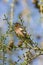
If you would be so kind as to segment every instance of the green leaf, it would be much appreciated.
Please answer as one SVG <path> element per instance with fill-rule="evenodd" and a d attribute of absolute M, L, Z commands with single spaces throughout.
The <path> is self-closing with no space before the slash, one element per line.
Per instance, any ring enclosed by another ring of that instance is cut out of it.
<path fill-rule="evenodd" d="M 21 65 L 26 65 L 28 63 L 25 61 L 20 64 Z"/>

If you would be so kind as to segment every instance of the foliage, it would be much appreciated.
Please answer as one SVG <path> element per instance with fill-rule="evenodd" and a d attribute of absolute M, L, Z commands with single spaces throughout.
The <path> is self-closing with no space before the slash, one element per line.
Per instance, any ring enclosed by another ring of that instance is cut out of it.
<path fill-rule="evenodd" d="M 34 43 L 30 37 L 31 37 L 31 35 L 27 33 L 26 29 L 27 28 L 23 26 L 23 22 L 24 22 L 21 17 L 20 15 L 19 17 L 19 21 L 21 21 L 17 23 L 19 24 L 20 23 L 21 28 L 22 26 L 22 33 L 20 29 L 20 32 L 25 36 L 20 36 L 22 35 L 18 36 L 18 32 L 17 34 L 14 28 L 16 23 L 15 22 L 12 26 L 11 24 L 8 20 L 8 17 L 7 19 L 5 14 L 4 17 L 5 15 L 5 19 L 2 20 L 6 20 L 8 27 L 8 29 L 5 34 L 1 34 L 0 39 L 0 52 L 2 49 L 3 55 L 2 57 L 3 61 L 3 65 L 5 65 L 5 61 L 6 59 L 5 54 L 11 54 L 14 49 L 14 53 L 17 49 L 23 50 L 25 49 L 29 50 L 24 53 L 26 54 L 23 54 L 24 62 L 19 64 L 21 65 L 27 65 L 31 63 L 33 59 L 37 58 L 38 56 L 43 55 L 43 49 L 39 48 L 37 43 Z M 14 40 L 9 40 L 11 41 L 7 44 L 5 43 L 7 42 L 5 42 L 8 36 L 13 37 L 15 36 L 16 35 L 19 40 L 20 40 L 17 46 L 15 44 Z M 13 64 L 14 65 L 18 64 L 18 63 L 21 59 L 20 55 L 19 57 L 18 55 L 19 60 L 15 62 L 10 64 L 11 65 Z M 33 53 L 34 51 L 34 55 Z M 12 41 L 14 42 L 11 42 Z M 32 51 L 33 51 L 33 52 L 32 53 Z"/>

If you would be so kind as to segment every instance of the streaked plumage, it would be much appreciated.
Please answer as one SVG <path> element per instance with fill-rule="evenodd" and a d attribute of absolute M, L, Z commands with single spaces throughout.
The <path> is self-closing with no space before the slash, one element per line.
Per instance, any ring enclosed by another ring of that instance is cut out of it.
<path fill-rule="evenodd" d="M 14 30 L 17 35 L 18 36 L 25 37 L 26 35 L 26 33 L 24 29 L 20 23 L 15 23 Z"/>

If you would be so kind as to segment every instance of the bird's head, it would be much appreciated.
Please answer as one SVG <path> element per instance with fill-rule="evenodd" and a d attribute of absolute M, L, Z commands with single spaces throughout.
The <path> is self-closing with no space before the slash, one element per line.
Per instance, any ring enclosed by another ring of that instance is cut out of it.
<path fill-rule="evenodd" d="M 15 23 L 14 28 L 15 33 L 18 29 L 19 31 L 19 28 L 22 28 L 22 25 L 19 23 Z"/>

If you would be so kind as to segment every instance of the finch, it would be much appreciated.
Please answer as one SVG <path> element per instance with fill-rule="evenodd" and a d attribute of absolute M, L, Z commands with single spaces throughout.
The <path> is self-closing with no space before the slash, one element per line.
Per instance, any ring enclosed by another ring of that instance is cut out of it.
<path fill-rule="evenodd" d="M 23 27 L 20 23 L 15 23 L 14 30 L 18 37 L 19 36 L 20 36 L 24 38 L 26 36 L 26 32 Z"/>

